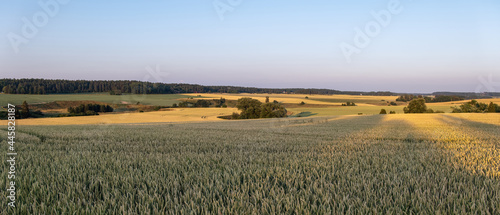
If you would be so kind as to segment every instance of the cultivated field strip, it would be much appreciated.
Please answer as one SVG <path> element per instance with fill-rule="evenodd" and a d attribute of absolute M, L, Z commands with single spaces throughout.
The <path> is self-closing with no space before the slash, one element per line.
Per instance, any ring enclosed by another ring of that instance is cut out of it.
<path fill-rule="evenodd" d="M 278 214 L 433 214 L 437 213 L 456 214 L 500 214 L 500 177 L 498 173 L 498 126 L 453 118 L 437 114 L 423 115 L 385 115 L 342 117 L 325 117 L 176 124 L 126 125 L 19 126 L 18 142 L 18 206 L 13 212 L 20 214 L 116 214 Z M 6 185 L 6 164 L 0 171 L 0 184 Z M 1 150 L 6 151 L 5 139 L 1 140 Z M 0 205 L 6 205 L 6 198 L 0 198 Z"/>

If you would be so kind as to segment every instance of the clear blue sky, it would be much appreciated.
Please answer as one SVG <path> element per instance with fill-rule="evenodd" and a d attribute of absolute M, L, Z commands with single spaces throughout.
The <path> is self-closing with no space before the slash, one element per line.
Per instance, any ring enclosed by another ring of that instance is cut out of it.
<path fill-rule="evenodd" d="M 376 20 L 371 13 L 389 9 L 390 0 L 313 1 L 293 0 L 242 0 L 241 4 L 232 6 L 225 0 L 220 0 L 220 5 L 227 5 L 233 11 L 226 11 L 221 19 L 211 0 L 118 1 L 74 0 L 66 4 L 58 4 L 59 10 L 49 16 L 37 2 L 54 2 L 55 0 L 35 1 L 5 1 L 0 10 L 0 78 L 43 78 L 105 80 L 139 80 L 172 83 L 191 83 L 209 85 L 230 85 L 264 87 L 293 87 L 375 91 L 387 90 L 399 92 L 474 91 L 480 83 L 479 77 L 493 75 L 494 80 L 500 80 L 500 1 L 496 0 L 412 0 L 399 0 L 399 13 L 391 15 L 391 21 L 373 37 L 366 47 L 359 48 L 359 53 L 352 54 L 349 63 L 340 46 L 344 43 L 353 45 L 356 34 L 355 28 L 365 29 L 366 25 Z M 31 35 L 23 34 L 24 18 L 32 22 L 38 16 L 38 33 Z M 148 71 L 145 67 L 152 67 L 154 71 L 157 64 L 160 68 L 159 73 Z M 46 14 L 48 22 L 44 26 L 42 13 Z M 19 42 L 19 37 L 24 38 L 26 43 Z M 13 37 L 19 43 L 13 46 Z"/>

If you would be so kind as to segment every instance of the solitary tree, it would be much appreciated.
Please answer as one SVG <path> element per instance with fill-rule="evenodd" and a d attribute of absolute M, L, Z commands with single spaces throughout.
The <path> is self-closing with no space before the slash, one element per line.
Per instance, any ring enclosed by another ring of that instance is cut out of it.
<path fill-rule="evenodd" d="M 497 108 L 498 110 L 498 105 L 497 105 L 492 102 L 490 102 L 490 104 L 488 106 L 487 112 L 493 113 L 496 112 Z"/>
<path fill-rule="evenodd" d="M 387 114 L 387 111 L 385 109 L 381 109 L 381 110 L 379 114 Z"/>
<path fill-rule="evenodd" d="M 11 93 L 10 88 L 10 86 L 8 85 L 6 86 L 4 86 L 2 90 L 2 92 L 7 94 L 10 93 Z"/>
<path fill-rule="evenodd" d="M 24 101 L 21 107 L 21 118 L 29 118 L 31 116 L 30 111 L 28 105 L 26 101 Z"/>
<path fill-rule="evenodd" d="M 266 96 L 266 98 L 265 103 L 269 103 L 269 96 Z"/>
<path fill-rule="evenodd" d="M 427 110 L 427 106 L 426 108 L 425 100 L 422 98 L 418 98 L 420 99 L 415 99 L 411 101 L 410 102 L 407 107 L 404 108 L 404 113 L 425 113 Z"/>

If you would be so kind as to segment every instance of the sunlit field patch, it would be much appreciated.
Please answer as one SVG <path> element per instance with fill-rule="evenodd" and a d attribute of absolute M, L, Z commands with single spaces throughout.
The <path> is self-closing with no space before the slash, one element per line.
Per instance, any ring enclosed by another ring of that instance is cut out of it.
<path fill-rule="evenodd" d="M 437 146 L 441 147 L 451 154 L 456 158 L 453 162 L 458 167 L 467 169 L 475 174 L 490 176 L 500 177 L 500 128 L 498 123 L 500 119 L 500 114 L 492 113 L 487 114 L 431 114 L 417 115 L 389 116 L 388 119 L 398 119 L 407 122 L 417 133 L 422 140 L 434 141 L 438 143 Z"/>

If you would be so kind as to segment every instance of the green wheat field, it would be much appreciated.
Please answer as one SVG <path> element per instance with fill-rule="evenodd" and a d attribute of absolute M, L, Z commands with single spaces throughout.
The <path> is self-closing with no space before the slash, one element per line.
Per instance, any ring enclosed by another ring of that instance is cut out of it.
<path fill-rule="evenodd" d="M 479 114 L 472 120 L 459 114 L 422 114 L 418 115 L 386 115 L 321 117 L 197 123 L 51 126 L 17 126 L 17 204 L 15 210 L 3 208 L 3 213 L 30 214 L 282 214 L 438 214 L 500 214 L 500 138 L 498 114 Z M 8 163 L 0 171 L 0 185 L 6 188 Z M 2 139 L 1 150 L 6 151 L 6 140 Z M 7 205 L 7 198 L 0 198 L 0 205 Z"/>

